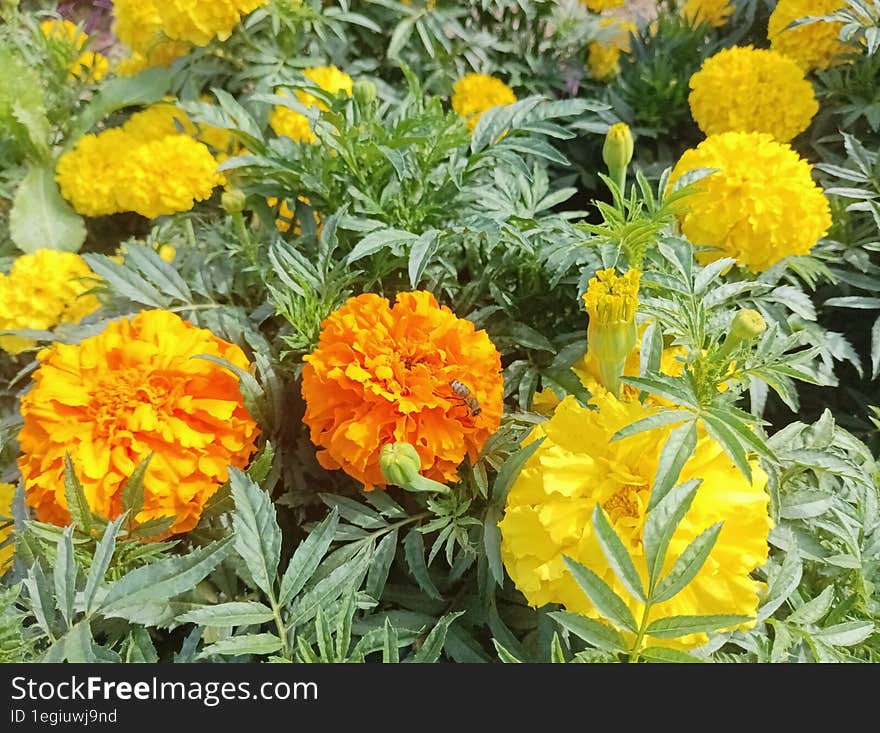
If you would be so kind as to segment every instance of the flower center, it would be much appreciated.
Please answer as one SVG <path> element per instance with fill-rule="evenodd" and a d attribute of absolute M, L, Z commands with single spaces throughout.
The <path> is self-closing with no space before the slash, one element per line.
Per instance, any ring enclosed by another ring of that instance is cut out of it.
<path fill-rule="evenodd" d="M 602 504 L 603 509 L 609 516 L 611 522 L 614 523 L 625 517 L 636 519 L 639 517 L 639 504 L 636 494 L 637 487 L 630 485 L 626 485 L 618 491 Z"/>
<path fill-rule="evenodd" d="M 148 375 L 137 369 L 122 369 L 109 374 L 98 384 L 93 393 L 92 407 L 94 418 L 99 428 L 99 432 L 112 435 L 116 429 L 125 429 L 132 412 L 141 405 L 150 404 L 157 407 L 163 405 L 174 390 L 174 386 L 164 377 L 158 374 Z"/>

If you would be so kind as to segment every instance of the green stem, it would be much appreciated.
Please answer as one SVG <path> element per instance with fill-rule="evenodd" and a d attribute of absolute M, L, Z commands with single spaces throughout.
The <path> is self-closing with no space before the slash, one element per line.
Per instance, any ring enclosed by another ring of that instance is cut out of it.
<path fill-rule="evenodd" d="M 648 618 L 652 603 L 649 595 L 644 607 L 640 621 L 639 627 L 635 641 L 629 655 L 629 663 L 636 663 L 639 658 L 642 644 L 648 624 Z"/>
<path fill-rule="evenodd" d="M 269 595 L 269 599 L 274 618 L 276 629 L 280 638 L 282 647 L 281 649 L 282 655 L 285 659 L 291 659 L 288 641 L 287 629 L 283 621 L 280 608 L 273 592 Z"/>
<path fill-rule="evenodd" d="M 242 244 L 245 253 L 251 265 L 256 268 L 258 266 L 256 249 L 248 231 L 242 212 L 238 212 L 231 215 L 235 230 Z"/>

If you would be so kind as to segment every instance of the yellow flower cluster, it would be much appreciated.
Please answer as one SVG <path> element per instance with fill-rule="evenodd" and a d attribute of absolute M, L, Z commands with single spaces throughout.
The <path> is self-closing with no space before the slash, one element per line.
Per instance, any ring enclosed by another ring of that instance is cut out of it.
<path fill-rule="evenodd" d="M 597 539 L 592 522 L 593 509 L 599 504 L 632 556 L 644 583 L 648 574 L 642 537 L 650 491 L 658 468 L 660 452 L 672 428 L 662 427 L 612 442 L 615 432 L 658 411 L 634 401 L 619 401 L 608 393 L 592 398 L 594 409 L 583 408 L 572 396 L 564 399 L 550 420 L 535 427 L 525 444 L 545 438 L 511 487 L 501 525 L 503 562 L 516 586 L 534 607 L 560 602 L 567 610 L 596 618 L 602 617 L 564 566 L 563 556 L 568 556 L 590 568 L 624 599 L 637 619 L 642 617 L 643 605 L 629 595 L 609 565 Z M 663 572 L 668 572 L 688 544 L 714 523 L 723 522 L 718 539 L 702 568 L 680 594 L 651 608 L 649 620 L 672 615 L 736 614 L 754 616 L 763 584 L 749 578 L 752 571 L 766 562 L 771 521 L 768 513 L 767 476 L 757 465 L 752 466 L 753 482 L 746 481 L 715 441 L 703 434 L 682 472 L 680 480 L 703 479 L 690 508 L 672 538 Z M 652 644 L 693 647 L 705 642 L 705 634 L 695 634 L 672 641 L 652 640 Z"/>
<path fill-rule="evenodd" d="M 696 147 L 685 152 L 670 175 L 670 186 L 687 172 L 698 169 L 717 169 L 698 183 L 700 191 L 684 200 L 680 218 L 682 231 L 693 244 L 715 247 L 715 251 L 699 252 L 697 257 L 704 264 L 727 255 L 754 272 L 762 272 L 789 255 L 805 255 L 828 230 L 831 224 L 829 205 L 823 191 L 811 179 L 811 166 L 786 144 L 776 142 L 766 133 L 729 132 L 710 136 Z"/>
<path fill-rule="evenodd" d="M 68 68 L 72 77 L 95 81 L 99 81 L 105 77 L 109 69 L 109 60 L 102 54 L 90 51 L 83 51 L 89 40 L 88 36 L 73 23 L 68 20 L 51 19 L 40 23 L 40 29 L 43 35 L 49 40 L 63 43 L 70 46 L 81 54 L 69 64 Z"/>
<path fill-rule="evenodd" d="M 196 202 L 210 198 L 213 188 L 225 180 L 217 171 L 217 162 L 206 145 L 187 134 L 180 134 L 173 122 L 178 118 L 186 128 L 184 115 L 169 104 L 160 104 L 134 115 L 124 125 L 100 133 L 82 136 L 73 150 L 62 155 L 57 166 L 56 176 L 63 195 L 79 213 L 89 216 L 101 216 L 130 210 L 149 218 L 190 210 Z"/>
<path fill-rule="evenodd" d="M 689 103 L 695 121 L 706 135 L 734 131 L 770 133 L 778 142 L 787 142 L 806 129 L 819 108 L 811 83 L 805 79 L 802 69 L 792 60 L 775 51 L 746 46 L 726 49 L 707 59 L 700 70 L 691 77 Z"/>
<path fill-rule="evenodd" d="M 828 15 L 846 6 L 844 0 L 780 0 L 769 19 L 768 32 L 771 48 L 793 59 L 806 71 L 825 69 L 841 61 L 841 55 L 853 52 L 852 48 L 838 39 L 843 23 L 821 21 L 791 28 L 786 28 L 794 21 L 801 18 Z"/>
<path fill-rule="evenodd" d="M 713 28 L 723 27 L 727 22 L 734 9 L 729 0 L 687 0 L 683 8 L 683 15 L 691 25 L 706 24 Z"/>
<path fill-rule="evenodd" d="M 269 123 L 278 136 L 286 136 L 298 142 L 314 143 L 317 139 L 309 124 L 307 116 L 280 105 L 270 113 Z M 342 92 L 351 97 L 354 82 L 351 77 L 334 66 L 304 68 L 303 75 L 322 89 L 333 94 Z M 296 90 L 296 96 L 299 102 L 307 107 L 316 107 L 323 111 L 327 109 L 326 105 L 313 95 L 303 90 Z M 287 93 L 281 88 L 277 93 L 283 96 Z"/>
<path fill-rule="evenodd" d="M 15 486 L 8 483 L 0 483 L 0 546 L 13 536 L 13 524 L 11 520 L 12 508 L 12 503 L 15 491 Z M 0 547 L 0 577 L 4 574 L 11 564 L 12 559 L 14 552 L 14 544 L 10 543 Z"/>
<path fill-rule="evenodd" d="M 129 75 L 151 66 L 167 65 L 188 52 L 190 45 L 203 46 L 215 39 L 226 40 L 241 18 L 264 4 L 269 0 L 212 0 L 208 2 L 193 2 L 189 0 L 114 0 L 114 30 L 118 38 L 132 50 L 132 56 L 120 64 L 120 73 Z"/>
<path fill-rule="evenodd" d="M 69 454 L 91 510 L 110 520 L 122 513 L 122 494 L 125 481 L 145 458 L 152 456 L 144 477 L 144 506 L 136 521 L 175 517 L 169 533 L 187 532 L 196 525 L 206 502 L 227 478 L 229 465 L 244 469 L 254 451 L 258 428 L 243 403 L 236 375 L 216 362 L 194 357 L 207 355 L 226 360 L 240 369 L 249 369 L 249 362 L 240 348 L 163 310 L 150 310 L 129 318 L 110 322 L 103 332 L 74 345 L 59 344 L 40 352 L 33 388 L 21 399 L 23 425 L 18 437 L 22 453 L 18 463 L 25 484 L 26 500 L 41 521 L 64 525 L 70 521 L 64 483 L 65 454 Z"/>
<path fill-rule="evenodd" d="M 630 52 L 630 35 L 637 32 L 637 26 L 630 21 L 625 21 L 614 18 L 606 18 L 600 21 L 600 28 L 612 28 L 612 35 L 609 39 L 591 41 L 588 45 L 588 67 L 593 78 L 603 80 L 618 73 L 620 56 L 622 52 Z"/>
<path fill-rule="evenodd" d="M 97 278 L 82 258 L 73 253 L 45 249 L 17 257 L 8 275 L 0 274 L 0 330 L 49 330 L 62 323 L 77 323 L 101 305 L 93 295 L 84 295 L 94 284 L 85 278 Z M 35 341 L 13 335 L 0 336 L 0 348 L 14 355 L 35 346 Z"/>
<path fill-rule="evenodd" d="M 455 82 L 451 102 L 453 110 L 466 121 L 468 128 L 473 131 L 483 113 L 495 106 L 514 104 L 517 100 L 515 94 L 512 89 L 503 82 L 496 78 L 486 74 L 468 73 Z"/>

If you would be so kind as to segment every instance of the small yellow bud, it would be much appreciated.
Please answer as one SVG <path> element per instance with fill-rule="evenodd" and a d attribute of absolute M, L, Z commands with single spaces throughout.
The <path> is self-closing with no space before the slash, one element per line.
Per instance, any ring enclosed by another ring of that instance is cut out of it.
<path fill-rule="evenodd" d="M 246 198 L 245 194 L 240 189 L 229 189 L 222 194 L 221 200 L 221 204 L 224 210 L 230 215 L 239 214 L 244 210 Z"/>
<path fill-rule="evenodd" d="M 174 246 L 167 244 L 162 244 L 157 247 L 157 252 L 161 259 L 170 264 L 176 257 L 176 249 Z"/>
<path fill-rule="evenodd" d="M 755 339 L 765 331 L 767 326 L 763 317 L 758 311 L 751 309 L 740 309 L 733 319 L 730 329 L 721 346 L 718 353 L 719 358 L 727 358 L 740 344 L 749 342 Z"/>
<path fill-rule="evenodd" d="M 602 156 L 611 177 L 623 193 L 627 169 L 632 159 L 634 150 L 634 143 L 629 126 L 624 123 L 618 123 L 609 127 L 603 147 Z"/>

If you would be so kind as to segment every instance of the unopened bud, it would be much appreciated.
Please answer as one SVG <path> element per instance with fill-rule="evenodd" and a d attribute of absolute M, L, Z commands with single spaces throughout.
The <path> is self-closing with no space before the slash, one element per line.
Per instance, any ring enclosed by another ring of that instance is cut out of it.
<path fill-rule="evenodd" d="M 634 143 L 629 126 L 624 123 L 617 123 L 609 128 L 604 142 L 602 155 L 610 176 L 620 189 L 622 194 L 625 182 L 627 169 L 632 159 L 634 150 Z"/>
<path fill-rule="evenodd" d="M 365 108 L 374 103 L 377 98 L 377 89 L 376 84 L 368 80 L 359 80 L 354 83 L 353 88 L 353 96 L 358 105 Z"/>
<path fill-rule="evenodd" d="M 224 210 L 230 215 L 239 214 L 244 210 L 246 198 L 245 194 L 240 189 L 231 189 L 223 192 L 221 199 L 221 204 Z"/>
<path fill-rule="evenodd" d="M 740 344 L 749 342 L 755 339 L 765 331 L 767 326 L 764 318 L 758 311 L 751 309 L 740 309 L 737 313 L 732 322 L 730 329 L 719 350 L 719 358 L 727 358 Z"/>
<path fill-rule="evenodd" d="M 390 484 L 399 486 L 410 491 L 432 492 L 443 493 L 448 492 L 449 487 L 443 484 L 420 475 L 421 465 L 421 460 L 414 446 L 407 442 L 397 442 L 384 445 L 380 453 L 379 466 L 386 480 Z"/>

